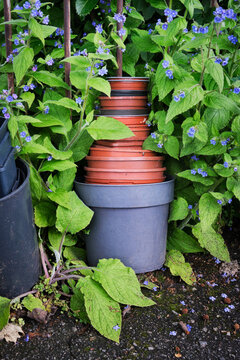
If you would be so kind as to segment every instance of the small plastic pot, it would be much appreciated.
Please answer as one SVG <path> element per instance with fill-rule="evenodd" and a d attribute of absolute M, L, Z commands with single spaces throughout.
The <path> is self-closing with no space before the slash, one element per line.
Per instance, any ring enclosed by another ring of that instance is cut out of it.
<path fill-rule="evenodd" d="M 123 90 L 142 91 L 147 91 L 148 88 L 149 78 L 143 77 L 109 77 L 108 80 L 110 83 L 112 91 L 113 90 Z"/>
<path fill-rule="evenodd" d="M 101 157 L 149 157 L 158 156 L 157 153 L 150 150 L 142 150 L 144 149 L 139 150 L 131 149 L 113 148 L 96 145 L 95 146 L 90 148 L 90 156 Z"/>
<path fill-rule="evenodd" d="M 146 109 L 147 107 L 147 96 L 129 96 L 121 97 L 123 96 L 115 97 L 106 97 L 100 96 L 99 99 L 100 99 L 100 103 L 101 109 L 108 110 L 119 110 L 123 109 L 127 110 L 142 109 Z"/>
<path fill-rule="evenodd" d="M 161 181 L 164 175 L 164 170 L 165 172 L 166 168 L 142 169 L 106 169 L 96 168 L 84 167 L 84 169 L 89 179 L 94 178 L 92 179 L 107 180 L 126 180 L 130 182 L 130 184 L 132 180 L 147 180 L 147 181 L 151 180 L 156 181 L 156 180 Z"/>
<path fill-rule="evenodd" d="M 147 137 L 138 138 L 134 137 L 133 136 L 131 140 L 126 139 L 114 141 L 115 140 L 100 140 L 96 141 L 97 146 L 98 145 L 102 145 L 108 147 L 119 147 L 127 149 L 127 148 L 138 149 L 138 150 L 142 149 L 142 147 L 143 143 L 146 138 Z"/>
<path fill-rule="evenodd" d="M 128 126 L 136 126 L 143 125 L 147 126 L 146 123 L 146 122 L 148 119 L 148 115 L 116 115 L 112 114 L 114 115 L 107 115 L 107 117 L 111 117 L 117 120 L 122 122 L 123 123 Z"/>
<path fill-rule="evenodd" d="M 133 139 L 136 138 L 136 139 L 145 137 L 145 139 L 147 138 L 150 133 L 150 128 L 144 125 L 141 125 L 137 126 L 129 126 L 130 130 L 136 135 L 134 137 L 130 137 L 129 139 Z"/>
<path fill-rule="evenodd" d="M 7 131 L 7 128 L 8 120 L 3 117 L 0 117 L 0 142 L 1 142 L 5 135 Z"/>
<path fill-rule="evenodd" d="M 112 90 L 111 93 L 111 97 L 120 96 L 147 96 L 148 92 L 147 91 L 129 90 Z M 103 94 L 102 96 L 108 96 L 104 94 Z"/>
<path fill-rule="evenodd" d="M 88 162 L 88 167 L 91 168 L 114 169 L 146 169 L 161 168 L 163 163 L 163 157 L 158 156 L 160 157 L 155 156 L 151 157 L 126 157 L 128 158 L 122 157 L 99 157 L 87 156 L 86 159 Z"/>
<path fill-rule="evenodd" d="M 3 138 L 0 142 L 0 167 L 4 167 L 3 166 L 9 154 L 12 149 L 10 136 L 9 132 L 6 132 L 4 137 Z"/>
<path fill-rule="evenodd" d="M 16 190 L 12 192 L 8 195 L 0 199 L 0 217 L 1 221 L 0 252 L 0 295 L 10 299 L 28 291 L 35 285 L 38 280 L 41 271 L 37 237 L 33 219 L 33 212 L 30 188 L 29 182 L 30 172 L 26 163 L 21 160 L 16 160 L 17 167 L 20 171 L 21 176 L 19 185 Z"/>
<path fill-rule="evenodd" d="M 9 194 L 16 180 L 17 175 L 17 171 L 14 157 L 15 149 L 12 149 L 8 156 L 7 157 L 5 162 L 1 168 L 0 166 L 0 198 L 1 198 Z"/>

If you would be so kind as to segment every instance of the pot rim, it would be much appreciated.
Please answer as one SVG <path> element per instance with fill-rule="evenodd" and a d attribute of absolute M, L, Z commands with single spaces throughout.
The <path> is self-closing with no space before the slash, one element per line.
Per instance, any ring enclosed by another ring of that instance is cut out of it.
<path fill-rule="evenodd" d="M 150 114 L 136 115 L 116 115 L 112 114 L 114 115 L 109 114 L 105 115 L 98 114 L 96 115 L 95 116 L 95 117 L 99 117 L 103 116 L 106 117 L 121 118 L 126 118 L 124 117 L 128 118 L 131 117 L 129 118 L 134 117 L 132 118 L 139 117 L 147 117 L 148 119 L 149 115 Z"/>
<path fill-rule="evenodd" d="M 165 171 L 166 169 L 166 167 L 149 169 L 112 169 L 97 168 L 87 167 L 88 166 L 84 167 L 84 170 L 90 172 L 96 172 L 111 173 L 109 172 L 118 173 L 149 173 L 161 173 Z"/>
<path fill-rule="evenodd" d="M 149 78 L 147 77 L 108 77 L 107 80 L 110 81 L 119 81 L 117 82 L 124 81 L 128 82 L 131 81 L 135 82 L 142 81 L 149 82 Z"/>
<path fill-rule="evenodd" d="M 116 101 L 120 100 L 124 101 L 131 100 L 146 100 L 147 98 L 147 96 L 119 96 L 111 97 L 103 96 L 99 96 L 100 101 L 101 100 L 110 101 Z"/>
<path fill-rule="evenodd" d="M 138 184 L 122 184 L 118 185 L 108 184 L 91 184 L 82 182 L 75 180 L 74 183 L 82 186 L 88 188 L 86 187 L 91 187 L 104 188 L 109 187 L 107 188 L 113 187 L 111 188 L 121 187 L 126 188 L 127 186 L 136 187 L 150 187 L 155 186 L 153 187 L 162 186 L 166 186 L 166 184 L 174 183 L 175 179 L 175 177 L 173 176 L 166 176 L 166 180 L 163 182 L 156 183 Z"/>
<path fill-rule="evenodd" d="M 86 160 L 101 161 L 139 161 L 153 161 L 164 160 L 164 157 L 162 156 L 157 156 L 139 157 L 111 157 L 97 156 L 93 156 L 89 155 L 91 156 L 86 156 Z"/>

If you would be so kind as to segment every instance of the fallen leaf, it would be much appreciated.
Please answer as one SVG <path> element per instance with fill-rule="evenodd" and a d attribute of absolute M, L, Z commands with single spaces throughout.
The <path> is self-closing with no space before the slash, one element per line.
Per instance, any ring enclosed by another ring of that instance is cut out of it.
<path fill-rule="evenodd" d="M 28 317 L 37 321 L 41 323 L 46 324 L 49 318 L 49 313 L 46 311 L 39 308 L 36 308 L 32 311 L 27 313 L 27 315 Z"/>
<path fill-rule="evenodd" d="M 10 323 L 8 323 L 0 332 L 0 340 L 1 340 L 5 339 L 7 342 L 12 342 L 16 343 L 18 339 L 19 338 L 20 338 L 22 334 L 24 334 L 21 327 L 18 325 Z"/>
<path fill-rule="evenodd" d="M 181 358 L 183 356 L 179 353 L 176 353 L 175 356 L 177 358 Z"/>

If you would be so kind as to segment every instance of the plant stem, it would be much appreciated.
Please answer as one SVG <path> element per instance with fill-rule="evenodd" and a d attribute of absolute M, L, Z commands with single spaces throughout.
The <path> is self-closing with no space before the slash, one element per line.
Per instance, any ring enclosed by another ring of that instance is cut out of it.
<path fill-rule="evenodd" d="M 87 269 L 85 270 L 96 270 L 95 268 L 86 266 L 81 266 L 83 267 L 74 268 L 63 271 L 61 274 L 65 274 L 63 275 L 76 271 L 83 270 Z"/>
<path fill-rule="evenodd" d="M 11 300 L 10 304 L 12 304 L 19 300 L 20 299 L 31 294 L 37 293 L 37 290 L 34 290 L 21 294 L 13 299 Z"/>
<path fill-rule="evenodd" d="M 46 266 L 45 257 L 44 249 L 43 248 L 42 243 L 40 243 L 39 247 L 40 251 L 41 259 L 44 272 L 46 278 L 49 278 L 50 277 Z"/>
<path fill-rule="evenodd" d="M 236 48 L 234 52 L 230 68 L 230 78 L 232 78 L 234 71 L 233 70 L 233 66 L 235 62 L 236 54 L 237 54 L 238 48 Z"/>
<path fill-rule="evenodd" d="M 71 278 L 78 279 L 82 278 L 82 276 L 74 275 L 69 275 L 67 276 L 63 275 L 60 277 L 52 279 L 54 280 L 50 283 L 52 284 L 58 281 L 60 281 L 67 280 Z"/>

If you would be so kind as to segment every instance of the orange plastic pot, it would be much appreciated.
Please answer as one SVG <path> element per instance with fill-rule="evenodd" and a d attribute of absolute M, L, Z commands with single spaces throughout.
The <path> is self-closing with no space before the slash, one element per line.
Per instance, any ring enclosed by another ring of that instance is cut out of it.
<path fill-rule="evenodd" d="M 90 156 L 99 157 L 148 157 L 159 156 L 154 152 L 150 150 L 144 150 L 142 149 L 138 150 L 132 149 L 114 148 L 95 145 L 96 146 L 90 148 Z"/>
<path fill-rule="evenodd" d="M 112 91 L 113 90 L 128 90 L 143 91 L 147 91 L 148 87 L 149 79 L 145 77 L 134 77 L 136 78 L 130 77 L 120 77 L 122 78 L 116 77 L 107 78 L 110 83 Z"/>
<path fill-rule="evenodd" d="M 134 180 L 151 181 L 149 180 L 157 181 L 161 180 L 163 178 L 166 168 L 143 169 L 109 169 L 93 168 L 85 167 L 84 169 L 88 178 L 88 179 L 111 180 L 119 181 L 120 180 L 126 180 L 130 182 Z"/>
<path fill-rule="evenodd" d="M 119 110 L 124 109 L 128 110 L 141 109 L 146 109 L 147 107 L 147 96 L 127 96 L 123 97 L 123 96 L 110 97 L 104 96 L 100 96 L 99 99 L 100 99 L 100 103 L 101 109 L 108 110 Z"/>
<path fill-rule="evenodd" d="M 88 162 L 88 166 L 89 168 L 112 169 L 148 169 L 161 168 L 163 163 L 163 157 L 155 157 L 157 156 L 149 157 L 126 157 L 128 158 L 122 157 L 101 157 L 87 156 L 86 158 Z"/>
<path fill-rule="evenodd" d="M 146 126 L 147 128 L 146 122 L 148 119 L 148 115 L 132 115 L 134 116 L 128 115 L 104 115 L 102 116 L 114 118 L 119 121 L 128 126 Z"/>
<path fill-rule="evenodd" d="M 140 126 L 129 126 L 130 130 L 136 135 L 133 137 L 128 138 L 131 139 L 140 138 L 144 137 L 146 139 L 150 133 L 150 128 L 146 127 L 148 126 L 144 126 L 138 125 Z"/>
<path fill-rule="evenodd" d="M 94 184 L 100 184 L 111 185 L 109 184 L 116 185 L 125 185 L 142 184 L 159 183 L 165 181 L 165 177 L 166 178 L 164 175 L 161 179 L 155 180 L 116 180 L 102 180 L 90 178 L 87 175 L 85 178 L 85 183 Z"/>
<path fill-rule="evenodd" d="M 114 141 L 115 140 L 100 140 L 96 141 L 96 144 L 108 147 L 119 147 L 130 148 L 134 149 L 134 148 L 139 150 L 143 148 L 142 147 L 143 143 L 146 138 L 147 137 L 138 138 L 135 136 L 130 139 L 132 140 L 126 139 Z"/>

